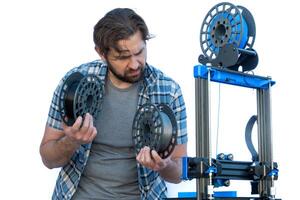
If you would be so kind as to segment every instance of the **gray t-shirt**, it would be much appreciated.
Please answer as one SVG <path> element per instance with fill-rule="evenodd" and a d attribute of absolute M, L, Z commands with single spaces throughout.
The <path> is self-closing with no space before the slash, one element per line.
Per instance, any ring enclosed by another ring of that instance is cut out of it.
<path fill-rule="evenodd" d="M 139 82 L 126 89 L 120 89 L 115 87 L 107 77 L 106 89 L 101 111 L 98 117 L 98 120 L 94 122 L 97 129 L 98 133 L 93 142 L 88 162 L 81 177 L 78 188 L 73 197 L 72 200 L 85 199 L 97 199 L 101 200 L 116 199 L 132 200 L 136 199 L 140 199 L 140 194 L 138 186 L 138 179 L 135 154 L 132 138 L 132 124 L 137 106 Z"/>

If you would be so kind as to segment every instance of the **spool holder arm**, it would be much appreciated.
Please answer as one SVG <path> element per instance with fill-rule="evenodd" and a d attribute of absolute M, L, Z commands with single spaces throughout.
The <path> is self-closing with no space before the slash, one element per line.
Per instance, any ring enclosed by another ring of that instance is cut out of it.
<path fill-rule="evenodd" d="M 242 71 L 249 71 L 253 69 L 257 66 L 258 62 L 258 55 L 254 49 L 244 49 L 235 47 L 233 44 L 227 44 L 222 47 L 221 46 L 218 54 L 217 54 L 215 59 L 210 59 L 201 54 L 198 58 L 198 62 L 204 65 L 206 65 L 210 64 L 212 66 L 229 68 L 227 69 L 238 71 L 238 70 L 241 65 Z"/>

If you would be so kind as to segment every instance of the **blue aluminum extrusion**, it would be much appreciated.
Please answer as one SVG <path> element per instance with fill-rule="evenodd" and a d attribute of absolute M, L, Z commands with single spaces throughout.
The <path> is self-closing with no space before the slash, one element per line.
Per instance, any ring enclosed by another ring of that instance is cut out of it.
<path fill-rule="evenodd" d="M 213 67 L 201 65 L 197 65 L 195 66 L 194 67 L 194 77 L 197 78 L 207 79 L 208 77 L 208 72 L 210 69 L 210 80 L 214 82 L 222 83 L 239 86 L 251 88 L 256 89 L 268 89 L 271 83 L 271 86 L 275 84 L 275 80 L 274 82 L 270 77 L 265 77 L 244 73 L 230 70 L 222 68 L 217 67 Z"/>

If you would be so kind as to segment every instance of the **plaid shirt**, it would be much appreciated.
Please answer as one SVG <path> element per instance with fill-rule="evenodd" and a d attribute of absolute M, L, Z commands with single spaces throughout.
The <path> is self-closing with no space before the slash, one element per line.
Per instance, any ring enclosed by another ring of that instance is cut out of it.
<path fill-rule="evenodd" d="M 165 76 L 162 72 L 151 66 L 147 65 L 145 68 L 143 83 L 140 88 L 137 109 L 142 105 L 148 102 L 155 104 L 166 103 L 173 111 L 177 121 L 178 131 L 177 144 L 182 144 L 187 143 L 186 111 L 184 100 L 179 85 L 171 79 Z M 58 176 L 54 192 L 52 198 L 54 200 L 69 200 L 75 192 L 79 182 L 80 178 L 88 159 L 91 147 L 91 143 L 89 144 L 81 145 L 79 149 L 76 150 L 69 163 L 62 168 Z M 62 130 L 61 125 L 62 121 L 58 107 L 59 98 L 61 87 L 69 75 L 77 71 L 82 73 L 83 75 L 92 74 L 96 74 L 104 84 L 107 71 L 107 65 L 98 60 L 80 66 L 69 71 L 60 82 L 54 93 L 48 116 L 47 124 L 54 128 Z M 162 199 L 166 197 L 167 188 L 164 181 L 157 172 L 148 169 L 137 163 L 139 187 L 141 194 L 141 199 L 151 200 L 158 199 Z"/>

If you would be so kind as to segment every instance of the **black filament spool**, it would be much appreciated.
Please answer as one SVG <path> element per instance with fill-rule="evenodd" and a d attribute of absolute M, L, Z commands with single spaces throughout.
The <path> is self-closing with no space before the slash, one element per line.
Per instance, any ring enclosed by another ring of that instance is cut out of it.
<path fill-rule="evenodd" d="M 176 144 L 177 134 L 177 123 L 173 111 L 165 104 L 159 104 L 157 107 L 153 104 L 144 104 L 136 113 L 133 122 L 133 127 L 132 134 L 135 147 L 137 154 L 143 146 L 147 146 L 156 151 L 157 151 L 161 158 L 166 158 L 172 153 L 174 149 Z"/>
<path fill-rule="evenodd" d="M 100 80 L 96 75 L 92 75 L 90 74 L 85 76 L 79 72 L 75 72 L 70 75 L 64 83 L 61 90 L 59 100 L 59 108 L 63 122 L 69 126 L 72 126 L 78 117 L 80 116 L 84 117 L 85 113 L 90 113 L 95 120 L 100 110 L 103 97 L 103 85 Z"/>

